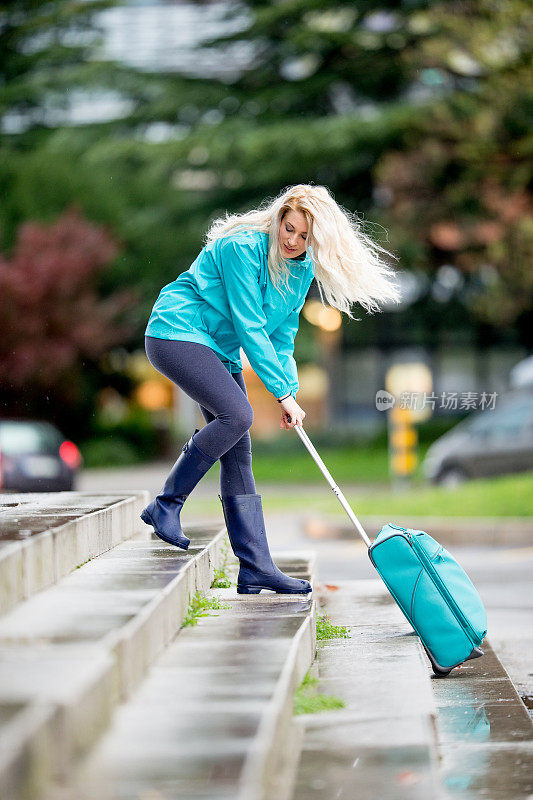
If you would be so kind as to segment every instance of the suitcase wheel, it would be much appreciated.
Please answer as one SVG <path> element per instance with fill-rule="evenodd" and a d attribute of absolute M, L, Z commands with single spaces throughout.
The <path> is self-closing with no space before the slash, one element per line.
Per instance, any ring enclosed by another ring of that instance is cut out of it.
<path fill-rule="evenodd" d="M 450 669 L 440 667 L 435 661 L 432 655 L 426 646 L 423 645 L 429 660 L 430 660 L 434 675 L 439 678 L 443 678 L 448 676 L 454 667 L 448 668 Z M 470 654 L 465 660 L 465 662 L 469 660 L 478 658 L 484 655 L 484 652 L 478 647 L 474 647 Z"/>
<path fill-rule="evenodd" d="M 443 678 L 448 676 L 450 674 L 451 670 L 452 669 L 445 670 L 441 670 L 436 667 L 433 664 L 432 667 L 435 677 Z"/>
<path fill-rule="evenodd" d="M 422 643 L 425 651 L 431 664 L 435 677 L 439 678 L 443 678 L 448 676 L 452 670 L 454 668 L 452 667 L 448 669 L 440 667 L 435 661 L 432 655 L 426 646 Z"/>

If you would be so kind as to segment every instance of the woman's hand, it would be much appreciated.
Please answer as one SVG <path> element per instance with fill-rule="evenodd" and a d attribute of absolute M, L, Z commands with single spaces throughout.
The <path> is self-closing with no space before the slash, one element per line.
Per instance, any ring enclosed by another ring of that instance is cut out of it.
<path fill-rule="evenodd" d="M 280 423 L 280 428 L 286 428 L 287 430 L 291 428 L 296 424 L 302 426 L 306 413 L 298 404 L 292 396 L 289 396 L 280 403 L 282 410 L 282 415 Z"/>

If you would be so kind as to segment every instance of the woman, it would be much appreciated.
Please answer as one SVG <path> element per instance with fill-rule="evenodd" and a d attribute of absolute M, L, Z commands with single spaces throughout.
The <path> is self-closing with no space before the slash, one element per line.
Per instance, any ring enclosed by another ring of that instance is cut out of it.
<path fill-rule="evenodd" d="M 312 590 L 309 582 L 284 575 L 273 563 L 267 541 L 261 503 L 252 472 L 250 429 L 254 414 L 247 397 L 239 354 L 241 346 L 256 373 L 281 406 L 281 429 L 301 425 L 306 415 L 295 399 L 299 386 L 293 351 L 300 313 L 313 277 L 330 305 L 350 315 L 350 305 L 357 301 L 371 313 L 379 309 L 378 303 L 398 299 L 399 293 L 391 270 L 378 256 L 386 251 L 369 240 L 360 230 L 358 222 L 336 203 L 324 186 L 295 185 L 255 210 L 215 220 L 207 233 L 205 245 L 189 269 L 160 291 L 145 332 L 146 353 L 153 366 L 197 401 L 207 424 L 193 433 L 171 471 L 161 493 L 142 511 L 141 518 L 165 541 L 186 550 L 190 542 L 181 529 L 179 515 L 185 499 L 218 458 L 221 463 L 220 498 L 232 548 L 240 563 L 237 592 L 243 594 L 257 593 L 266 588 L 281 593 L 306 593 Z"/>

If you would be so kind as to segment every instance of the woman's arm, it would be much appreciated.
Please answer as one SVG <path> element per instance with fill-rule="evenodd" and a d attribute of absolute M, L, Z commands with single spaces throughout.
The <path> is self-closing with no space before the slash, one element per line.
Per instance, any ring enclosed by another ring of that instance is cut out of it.
<path fill-rule="evenodd" d="M 311 275 L 308 282 L 302 287 L 302 293 L 296 305 L 289 314 L 287 318 L 274 330 L 270 333 L 270 338 L 288 378 L 291 382 L 291 393 L 295 396 L 299 389 L 299 383 L 297 367 L 294 357 L 294 347 L 295 337 L 299 327 L 299 316 L 305 302 L 309 287 L 313 279 L 313 275 Z"/>
<path fill-rule="evenodd" d="M 299 324 L 299 309 L 294 309 L 282 324 L 281 324 L 270 334 L 270 338 L 279 359 L 290 382 L 290 390 L 294 397 L 299 389 L 299 382 L 296 362 L 294 358 L 294 343 L 295 337 Z"/>

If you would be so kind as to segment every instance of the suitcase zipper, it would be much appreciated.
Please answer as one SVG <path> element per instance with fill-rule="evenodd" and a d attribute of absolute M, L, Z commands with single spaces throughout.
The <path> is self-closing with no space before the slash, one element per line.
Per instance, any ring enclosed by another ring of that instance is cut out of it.
<path fill-rule="evenodd" d="M 475 631 L 468 620 L 464 615 L 445 585 L 435 569 L 429 557 L 422 546 L 412 534 L 406 528 L 401 528 L 405 533 L 411 545 L 416 552 L 420 560 L 424 563 L 434 582 L 459 622 L 463 625 L 472 641 L 476 647 L 479 643 L 479 636 Z M 441 547 L 440 553 L 443 548 Z"/>

